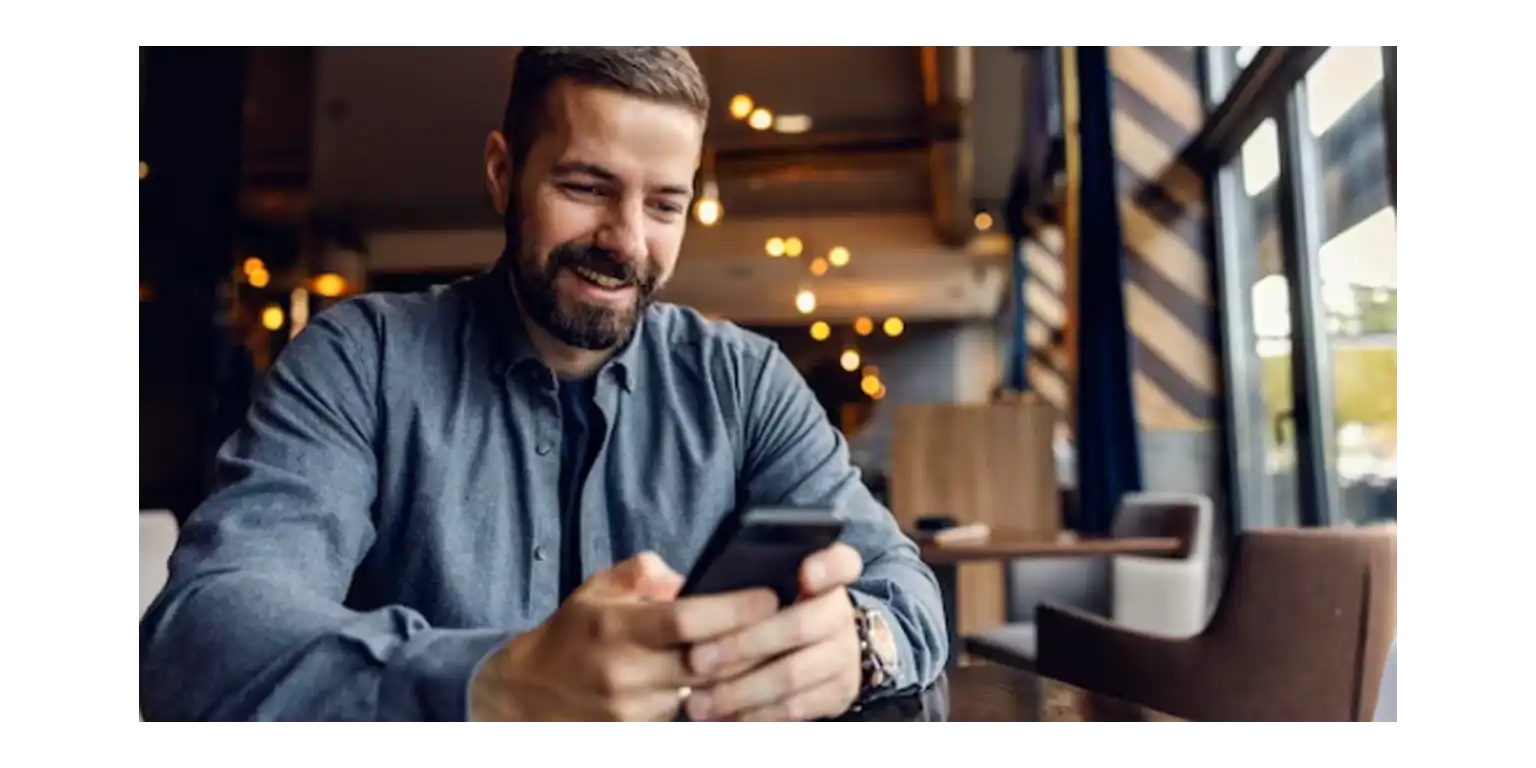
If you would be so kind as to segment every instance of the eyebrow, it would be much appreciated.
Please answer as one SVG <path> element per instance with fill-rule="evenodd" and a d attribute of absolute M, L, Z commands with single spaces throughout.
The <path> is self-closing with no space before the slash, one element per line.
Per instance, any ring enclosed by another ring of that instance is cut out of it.
<path fill-rule="evenodd" d="M 615 173 L 597 164 L 577 161 L 557 163 L 552 170 L 554 176 L 586 175 L 604 181 L 612 183 L 619 183 L 619 178 Z M 672 184 L 663 184 L 653 188 L 652 191 L 661 194 L 688 197 L 693 193 L 691 186 Z"/>

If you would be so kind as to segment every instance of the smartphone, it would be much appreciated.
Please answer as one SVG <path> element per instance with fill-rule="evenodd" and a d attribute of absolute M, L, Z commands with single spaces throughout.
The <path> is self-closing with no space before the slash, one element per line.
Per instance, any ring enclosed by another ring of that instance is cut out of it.
<path fill-rule="evenodd" d="M 801 593 L 799 574 L 802 562 L 806 557 L 835 543 L 843 531 L 844 521 L 831 509 L 782 508 L 753 508 L 729 517 L 720 524 L 691 570 L 680 595 L 685 596 L 705 595 L 756 588 L 768 588 L 777 595 L 781 607 L 794 603 Z"/>

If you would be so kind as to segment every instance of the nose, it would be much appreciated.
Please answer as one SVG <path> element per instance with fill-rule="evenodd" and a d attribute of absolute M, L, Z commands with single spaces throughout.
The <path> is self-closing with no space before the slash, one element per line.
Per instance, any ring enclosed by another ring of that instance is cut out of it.
<path fill-rule="evenodd" d="M 642 261 L 646 255 L 646 248 L 644 235 L 644 220 L 643 201 L 623 199 L 611 207 L 608 217 L 597 233 L 596 242 L 601 247 L 628 261 Z"/>

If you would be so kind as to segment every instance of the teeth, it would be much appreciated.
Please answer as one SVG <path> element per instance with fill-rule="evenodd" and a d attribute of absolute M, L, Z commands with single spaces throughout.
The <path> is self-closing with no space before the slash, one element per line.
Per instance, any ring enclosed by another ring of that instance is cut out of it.
<path fill-rule="evenodd" d="M 575 271 L 583 278 L 606 289 L 616 289 L 625 285 L 624 281 L 594 271 L 583 267 L 576 267 Z"/>

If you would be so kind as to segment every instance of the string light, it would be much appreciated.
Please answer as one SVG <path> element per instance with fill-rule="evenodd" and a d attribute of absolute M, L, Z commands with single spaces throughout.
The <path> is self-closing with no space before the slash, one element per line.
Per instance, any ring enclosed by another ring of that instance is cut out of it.
<path fill-rule="evenodd" d="M 765 251 L 769 257 L 777 258 L 784 255 L 786 245 L 784 239 L 777 237 L 772 237 L 767 240 L 765 244 Z"/>
<path fill-rule="evenodd" d="M 861 336 L 867 336 L 874 331 L 874 323 L 869 317 L 858 317 L 854 324 L 854 329 L 857 334 Z"/>
<path fill-rule="evenodd" d="M 826 321 L 817 321 L 810 326 L 810 334 L 813 339 L 817 341 L 825 341 L 831 336 L 831 327 Z"/>
<path fill-rule="evenodd" d="M 840 268 L 846 266 L 851 259 L 851 255 L 848 249 L 842 246 L 835 246 L 829 252 L 827 258 L 832 266 Z"/>
<path fill-rule="evenodd" d="M 282 326 L 285 319 L 283 310 L 275 304 L 271 304 L 263 309 L 261 316 L 261 322 L 264 328 L 270 331 L 278 331 Z"/>
<path fill-rule="evenodd" d="M 790 237 L 784 240 L 784 254 L 792 258 L 798 258 L 803 252 L 804 247 L 802 241 L 797 237 Z"/>
<path fill-rule="evenodd" d="M 886 319 L 883 325 L 883 329 L 888 336 L 893 337 L 899 336 L 904 330 L 904 322 L 898 317 L 891 317 Z"/>
<path fill-rule="evenodd" d="M 347 281 L 336 273 L 327 272 L 314 278 L 311 284 L 311 290 L 318 295 L 329 298 L 340 297 L 347 290 Z"/>
<path fill-rule="evenodd" d="M 859 353 L 856 349 L 848 348 L 843 351 L 840 357 L 840 365 L 845 371 L 852 372 L 856 370 L 860 367 L 861 358 Z"/>
<path fill-rule="evenodd" d="M 816 306 L 816 298 L 813 292 L 807 289 L 803 289 L 797 293 L 795 300 L 795 304 L 798 311 L 803 314 L 809 314 L 815 310 Z"/>
<path fill-rule="evenodd" d="M 884 387 L 877 374 L 871 373 L 866 373 L 861 380 L 861 390 L 867 395 L 872 397 Z"/>
<path fill-rule="evenodd" d="M 810 262 L 809 269 L 813 275 L 819 277 L 825 275 L 829 269 L 829 265 L 827 260 L 821 257 L 817 257 Z"/>
<path fill-rule="evenodd" d="M 755 130 L 762 131 L 769 129 L 773 124 L 773 115 L 769 110 L 759 107 L 751 112 L 747 120 L 748 125 Z"/>
<path fill-rule="evenodd" d="M 731 100 L 729 104 L 729 112 L 734 119 L 745 119 L 753 111 L 754 103 L 751 97 L 745 94 L 737 94 Z"/>

